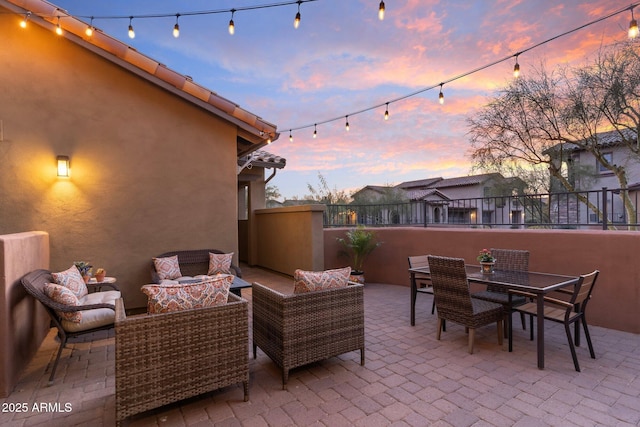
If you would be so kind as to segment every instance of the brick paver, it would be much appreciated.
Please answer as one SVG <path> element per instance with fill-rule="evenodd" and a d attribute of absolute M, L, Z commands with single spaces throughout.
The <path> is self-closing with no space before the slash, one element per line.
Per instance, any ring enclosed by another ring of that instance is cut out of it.
<path fill-rule="evenodd" d="M 575 372 L 562 326 L 551 324 L 546 331 L 546 369 L 541 371 L 536 368 L 535 342 L 528 341 L 528 331 L 514 330 L 514 353 L 496 343 L 495 325 L 477 330 L 475 353 L 469 356 L 464 328 L 450 323 L 440 342 L 435 339 L 436 317 L 430 314 L 431 298 L 418 300 L 416 326 L 409 325 L 409 288 L 378 284 L 367 284 L 365 289 L 366 365 L 359 365 L 359 352 L 353 352 L 291 371 L 288 390 L 282 391 L 280 371 L 260 349 L 255 360 L 250 356 L 250 402 L 242 402 L 241 386 L 230 387 L 133 417 L 127 423 L 131 426 L 280 426 L 295 425 L 340 426 L 355 425 L 368 426 L 454 426 L 639 425 L 640 415 L 640 336 L 591 326 L 597 360 L 590 359 L 585 343 L 577 349 L 582 372 Z M 114 340 L 112 331 L 98 333 L 93 341 L 74 342 L 63 352 L 54 385 L 48 386 L 46 368 L 51 362 L 57 346 L 53 332 L 49 334 L 9 398 L 3 400 L 0 425 L 18 427 L 44 425 L 52 427 L 80 425 L 113 426 L 115 419 Z M 244 268 L 244 277 L 283 290 L 292 289 L 291 279 L 258 269 Z M 26 413 L 15 409 L 17 403 L 26 405 Z M 245 290 L 242 295 L 251 302 L 251 290 Z"/>

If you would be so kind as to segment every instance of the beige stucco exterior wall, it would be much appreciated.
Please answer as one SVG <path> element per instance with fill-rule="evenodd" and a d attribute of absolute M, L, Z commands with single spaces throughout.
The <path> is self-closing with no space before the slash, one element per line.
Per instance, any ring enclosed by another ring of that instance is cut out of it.
<path fill-rule="evenodd" d="M 37 350 L 49 330 L 49 317 L 41 304 L 27 294 L 20 282 L 20 278 L 25 274 L 36 269 L 49 269 L 49 235 L 44 232 L 35 231 L 4 235 L 0 235 L 0 393 L 0 397 L 7 397 L 17 382 L 21 373 Z"/>
<path fill-rule="evenodd" d="M 589 324 L 640 334 L 640 268 L 638 268 L 637 255 L 640 251 L 640 234 L 636 232 L 557 230 L 492 230 L 470 229 L 402 228 L 380 228 L 374 230 L 383 245 L 374 251 L 364 264 L 366 280 L 370 282 L 404 285 L 409 286 L 408 256 L 430 254 L 463 258 L 469 263 L 477 264 L 476 255 L 483 248 L 501 248 L 526 249 L 530 251 L 530 270 L 572 275 L 587 273 L 597 269 L 601 271 L 588 311 Z M 325 268 L 344 266 L 344 260 L 338 257 L 338 247 L 335 237 L 343 237 L 346 229 L 325 229 Z M 409 292 L 407 292 L 407 322 L 409 314 Z M 423 308 L 430 311 L 426 304 Z"/>
<path fill-rule="evenodd" d="M 0 14 L 3 47 L 0 51 L 0 86 L 3 97 L 0 112 L 4 132 L 0 147 L 0 234 L 36 229 L 48 231 L 50 238 L 52 271 L 66 269 L 76 260 L 87 260 L 118 278 L 127 307 L 143 307 L 147 302 L 138 288 L 149 281 L 150 257 L 166 251 L 212 247 L 237 253 L 236 127 L 73 43 L 35 25 L 22 29 L 17 25 L 19 17 L 13 14 Z M 71 159 L 71 179 L 56 178 L 56 155 L 68 155 Z"/>
<path fill-rule="evenodd" d="M 256 265 L 292 276 L 296 269 L 316 271 L 323 270 L 325 249 L 324 245 L 323 220 L 324 205 L 304 205 L 279 208 L 257 210 L 255 213 L 257 242 L 257 256 Z"/>

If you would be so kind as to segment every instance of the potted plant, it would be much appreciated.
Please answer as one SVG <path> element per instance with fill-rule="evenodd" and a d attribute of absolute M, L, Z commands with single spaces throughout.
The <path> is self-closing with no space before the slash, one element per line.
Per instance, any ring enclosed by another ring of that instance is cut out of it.
<path fill-rule="evenodd" d="M 364 283 L 364 277 L 363 264 L 368 255 L 376 248 L 382 244 L 382 242 L 378 242 L 374 232 L 366 230 L 365 226 L 359 225 L 355 228 L 347 231 L 346 238 L 337 238 L 337 240 L 343 247 L 339 254 L 343 256 L 349 256 L 351 260 L 352 271 L 350 280 L 360 283 Z"/>
<path fill-rule="evenodd" d="M 491 251 L 485 248 L 480 251 L 478 257 L 477 255 L 477 259 L 481 265 L 481 271 L 484 273 L 493 273 L 494 269 L 494 266 L 496 259 L 492 254 Z"/>
<path fill-rule="evenodd" d="M 106 274 L 106 273 L 105 269 L 101 268 L 98 268 L 95 273 L 94 276 L 96 280 L 98 283 L 104 281 Z"/>
<path fill-rule="evenodd" d="M 86 284 L 89 280 L 91 276 L 92 267 L 88 262 L 82 261 L 75 261 L 74 264 L 77 268 Z"/>

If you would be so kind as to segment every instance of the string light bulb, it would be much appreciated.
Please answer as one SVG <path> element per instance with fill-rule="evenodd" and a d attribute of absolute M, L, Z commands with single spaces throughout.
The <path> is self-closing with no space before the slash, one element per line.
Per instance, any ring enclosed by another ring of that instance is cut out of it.
<path fill-rule="evenodd" d="M 518 61 L 518 55 L 516 55 L 516 60 L 513 71 L 514 78 L 518 78 L 520 74 L 520 67 Z"/>
<path fill-rule="evenodd" d="M 314 128 L 313 137 L 314 139 L 317 138 L 317 124 L 314 124 Z"/>
<path fill-rule="evenodd" d="M 229 22 L 228 31 L 230 35 L 234 35 L 235 31 L 235 26 L 233 18 L 236 10 L 232 8 L 231 13 L 232 13 L 231 18 Z"/>
<path fill-rule="evenodd" d="M 132 21 L 133 17 L 130 17 L 130 21 L 128 29 L 128 35 L 130 39 L 134 39 L 135 37 L 135 33 L 134 29 L 132 25 Z"/>
<path fill-rule="evenodd" d="M 350 126 L 348 120 L 348 116 L 349 115 L 345 116 L 345 130 L 348 132 L 350 130 Z"/>
<path fill-rule="evenodd" d="M 27 22 L 31 15 L 31 12 L 27 12 L 23 20 L 21 20 L 20 24 L 19 24 L 21 28 L 26 28 L 27 26 Z"/>
<path fill-rule="evenodd" d="M 176 22 L 173 29 L 173 36 L 174 38 L 178 38 L 180 34 L 180 30 L 178 21 L 179 19 L 180 14 L 176 14 Z"/>
<path fill-rule="evenodd" d="M 444 96 L 442 90 L 443 85 L 441 82 L 440 86 L 439 101 L 439 102 L 441 105 L 444 104 Z"/>
<path fill-rule="evenodd" d="M 294 20 L 294 28 L 297 29 L 299 28 L 301 17 L 300 10 L 300 6 L 302 2 L 301 0 L 297 0 L 298 10 Z"/>
<path fill-rule="evenodd" d="M 91 37 L 93 34 L 93 30 L 94 28 L 92 23 L 94 18 L 92 15 L 89 26 L 85 29 L 85 34 L 89 37 Z"/>
<path fill-rule="evenodd" d="M 55 31 L 57 35 L 62 35 L 63 33 L 63 31 L 60 25 L 60 16 L 57 16 L 57 22 Z"/>
<path fill-rule="evenodd" d="M 384 119 L 385 121 L 389 119 L 389 114 L 388 107 L 389 103 L 387 101 L 386 106 L 386 107 L 384 115 Z"/>
<path fill-rule="evenodd" d="M 381 1 L 379 5 L 378 17 L 380 21 L 384 20 L 385 10 L 385 6 L 384 1 Z"/>
<path fill-rule="evenodd" d="M 292 142 L 293 142 L 293 137 L 291 129 L 290 128 L 289 135 L 289 141 Z"/>
<path fill-rule="evenodd" d="M 637 21 L 635 20 L 633 12 L 633 7 L 629 10 L 631 10 L 632 19 L 631 19 L 628 32 L 628 36 L 630 39 L 634 39 L 638 36 L 639 32 Z"/>

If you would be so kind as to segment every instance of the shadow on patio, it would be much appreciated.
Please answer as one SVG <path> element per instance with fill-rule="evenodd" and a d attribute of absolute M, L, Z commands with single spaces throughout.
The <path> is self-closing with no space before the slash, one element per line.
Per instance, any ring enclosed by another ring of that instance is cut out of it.
<path fill-rule="evenodd" d="M 597 359 L 591 359 L 585 344 L 577 349 L 582 373 L 574 370 L 564 331 L 560 325 L 551 324 L 546 331 L 546 370 L 537 370 L 535 342 L 528 339 L 528 331 L 514 330 L 514 353 L 508 353 L 506 344 L 497 346 L 494 325 L 477 330 L 475 354 L 469 355 L 464 328 L 452 323 L 443 334 L 441 342 L 436 340 L 436 317 L 430 314 L 431 298 L 418 298 L 416 326 L 411 328 L 409 320 L 409 288 L 371 283 L 365 287 L 366 366 L 359 365 L 359 352 L 355 351 L 291 371 L 288 391 L 282 391 L 280 371 L 260 349 L 256 360 L 250 357 L 250 402 L 243 402 L 242 385 L 229 387 L 131 418 L 129 426 L 242 425 L 260 426 L 309 425 L 360 425 L 364 426 L 411 425 L 421 426 L 434 424 L 460 426 L 483 425 L 507 426 L 516 425 L 638 425 L 640 421 L 640 335 L 590 326 Z M 115 425 L 114 332 L 103 332 L 103 338 L 90 342 L 74 342 L 64 350 L 53 387 L 48 387 L 45 369 L 54 357 L 57 344 L 52 330 L 9 398 L 3 401 L 0 423 L 4 426 L 53 425 Z M 243 267 L 243 277 L 282 290 L 292 289 L 292 279 L 262 269 Z M 9 403 L 28 403 L 27 412 L 9 411 Z M 34 410 L 33 404 L 49 404 L 42 412 Z M 242 295 L 251 302 L 251 290 L 244 290 Z"/>

